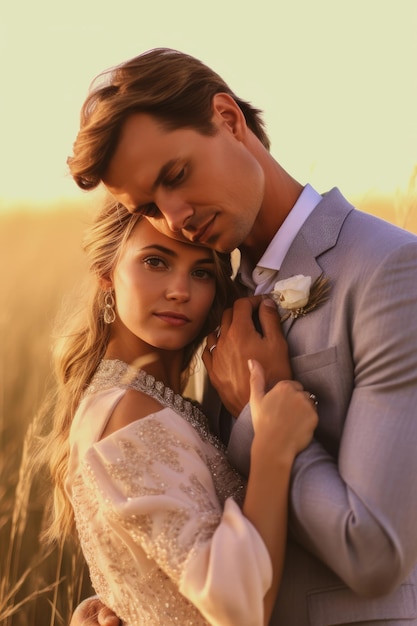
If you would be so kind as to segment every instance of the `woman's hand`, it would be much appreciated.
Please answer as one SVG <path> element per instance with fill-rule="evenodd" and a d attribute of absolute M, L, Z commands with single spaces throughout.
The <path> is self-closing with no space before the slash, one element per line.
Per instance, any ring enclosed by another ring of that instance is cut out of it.
<path fill-rule="evenodd" d="M 287 458 L 292 461 L 298 453 L 306 447 L 310 442 L 318 422 L 317 407 L 309 392 L 303 390 L 301 383 L 289 380 L 280 381 L 267 392 L 265 388 L 265 375 L 262 367 L 257 361 L 249 360 L 248 364 L 250 372 L 250 404 L 256 444 L 264 447 L 264 454 L 271 452 L 273 458 Z"/>
<path fill-rule="evenodd" d="M 86 599 L 80 603 L 74 612 L 69 626 L 121 626 L 121 622 L 114 612 L 102 603 L 97 596 L 93 596 Z"/>
<path fill-rule="evenodd" d="M 287 533 L 288 499 L 291 470 L 296 455 L 310 443 L 318 420 L 315 404 L 299 382 L 288 380 L 279 382 L 269 390 L 266 387 L 264 369 L 258 361 L 248 360 L 250 374 L 250 402 L 254 432 L 254 437 L 251 449 L 251 463 L 243 511 L 258 531 L 264 542 L 270 555 L 273 568 L 273 578 L 272 583 L 264 599 L 265 624 L 268 624 L 282 575 Z"/>

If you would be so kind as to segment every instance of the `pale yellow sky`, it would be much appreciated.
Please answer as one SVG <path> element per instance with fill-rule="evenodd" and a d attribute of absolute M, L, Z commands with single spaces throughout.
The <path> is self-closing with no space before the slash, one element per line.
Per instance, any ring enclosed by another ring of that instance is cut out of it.
<path fill-rule="evenodd" d="M 321 193 L 336 185 L 347 195 L 406 190 L 417 161 L 417 0 L 214 0 L 206 2 L 195 0 L 120 0 L 110 3 L 99 0 L 24 0 L 16 3 L 3 0 L 0 9 L 0 210 L 22 200 L 38 206 L 60 199 L 77 199 L 83 195 L 68 176 L 65 163 L 77 131 L 79 110 L 92 78 L 100 71 L 155 46 L 174 47 L 199 57 L 224 77 L 237 94 L 264 110 L 274 155 L 301 183 L 311 182 Z"/>

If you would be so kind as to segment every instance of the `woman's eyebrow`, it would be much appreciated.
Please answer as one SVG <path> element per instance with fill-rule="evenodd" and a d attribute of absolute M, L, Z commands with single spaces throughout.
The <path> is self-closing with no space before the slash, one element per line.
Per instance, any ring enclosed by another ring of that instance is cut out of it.
<path fill-rule="evenodd" d="M 149 250 L 157 250 L 163 253 L 172 257 L 178 257 L 179 255 L 174 250 L 165 247 L 159 244 L 150 244 L 139 249 L 142 251 Z M 195 260 L 195 264 L 196 263 L 214 264 L 214 259 L 210 256 L 208 257 L 204 257 Z"/>
<path fill-rule="evenodd" d="M 176 252 L 169 248 L 165 248 L 164 246 L 157 244 L 150 244 L 139 249 L 142 251 L 150 249 L 158 250 L 163 253 L 177 258 L 178 254 Z"/>

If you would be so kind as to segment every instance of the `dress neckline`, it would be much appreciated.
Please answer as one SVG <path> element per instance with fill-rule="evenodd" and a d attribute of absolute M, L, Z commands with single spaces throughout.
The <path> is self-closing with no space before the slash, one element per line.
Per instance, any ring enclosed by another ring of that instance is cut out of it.
<path fill-rule="evenodd" d="M 206 440 L 220 450 L 225 451 L 225 447 L 219 439 L 210 432 L 208 420 L 197 402 L 176 393 L 169 387 L 141 368 L 118 359 L 103 359 L 99 364 L 84 395 L 90 395 L 112 387 L 136 389 L 156 399 L 165 407 L 170 408 L 191 424 L 196 430 L 202 439 Z"/>

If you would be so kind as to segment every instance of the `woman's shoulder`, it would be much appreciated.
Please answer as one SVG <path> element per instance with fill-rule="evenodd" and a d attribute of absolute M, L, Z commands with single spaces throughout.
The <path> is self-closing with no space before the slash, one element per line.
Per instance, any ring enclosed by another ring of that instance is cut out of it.
<path fill-rule="evenodd" d="M 99 442 L 111 435 L 116 436 L 122 430 L 130 429 L 148 417 L 158 415 L 163 422 L 171 428 L 189 428 L 202 439 L 223 450 L 222 444 L 210 432 L 208 420 L 198 404 L 173 391 L 172 389 L 143 370 L 118 360 L 102 360 L 86 392 L 80 407 L 83 423 L 94 421 L 95 437 L 87 437 L 90 445 Z M 79 423 L 77 429 L 77 439 L 79 439 Z"/>
<path fill-rule="evenodd" d="M 139 390 L 130 387 L 126 389 L 113 409 L 108 419 L 100 438 L 101 439 L 143 418 L 160 411 L 165 407 L 155 398 Z"/>

